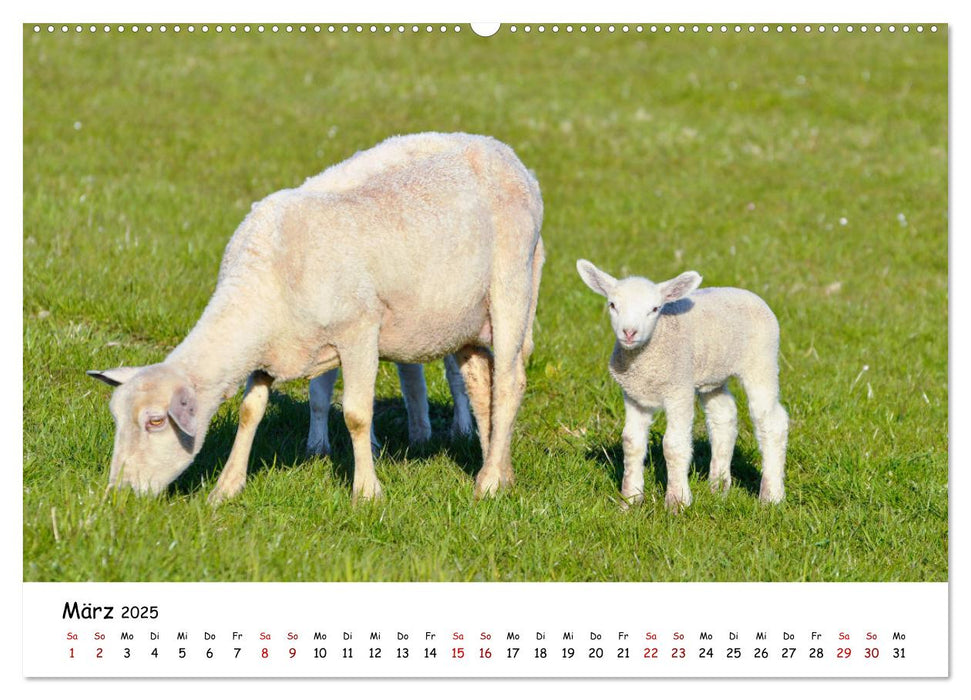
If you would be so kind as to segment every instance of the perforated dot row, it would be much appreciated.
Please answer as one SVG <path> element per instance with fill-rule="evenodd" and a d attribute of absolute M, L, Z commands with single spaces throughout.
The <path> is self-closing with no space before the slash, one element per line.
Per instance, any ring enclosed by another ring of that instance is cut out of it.
<path fill-rule="evenodd" d="M 463 32 L 460 25 L 207 25 L 191 25 L 129 25 L 33 25 L 34 33 L 104 32 L 129 33 L 209 33 L 329 33 L 333 34 L 370 33 L 432 33 Z M 924 33 L 924 25 L 728 25 L 683 25 L 509 25 L 506 30 L 511 33 L 617 33 L 754 33 L 852 33 L 911 32 Z M 926 30 L 937 32 L 939 27 L 931 24 Z"/>
<path fill-rule="evenodd" d="M 232 33 L 377 33 L 434 32 L 445 33 L 451 31 L 457 33 L 463 31 L 462 26 L 430 25 L 240 25 L 133 25 L 127 27 L 123 25 L 34 25 L 32 30 L 36 33 L 74 32 L 79 33 L 87 31 L 93 33 L 97 32 L 136 33 L 140 32 L 151 33 L 155 31 L 162 33 L 208 33 L 212 32 L 219 33 L 227 32 Z"/>

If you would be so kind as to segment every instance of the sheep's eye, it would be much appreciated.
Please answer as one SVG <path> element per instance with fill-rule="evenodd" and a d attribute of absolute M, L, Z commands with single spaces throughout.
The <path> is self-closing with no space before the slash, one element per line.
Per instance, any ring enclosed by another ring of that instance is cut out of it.
<path fill-rule="evenodd" d="M 652 309 L 652 313 L 657 313 L 659 309 L 660 308 L 656 306 Z"/>
<path fill-rule="evenodd" d="M 608 308 L 612 311 L 616 311 L 616 307 L 614 303 L 613 302 L 609 302 L 608 304 Z"/>
<path fill-rule="evenodd" d="M 156 429 L 161 427 L 165 422 L 165 416 L 152 416 L 147 421 L 147 427 L 150 429 Z"/>

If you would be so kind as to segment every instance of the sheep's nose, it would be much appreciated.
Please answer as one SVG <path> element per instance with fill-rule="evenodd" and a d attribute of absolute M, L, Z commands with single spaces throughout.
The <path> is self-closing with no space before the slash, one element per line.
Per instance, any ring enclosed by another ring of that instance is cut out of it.
<path fill-rule="evenodd" d="M 623 329 L 624 336 L 627 342 L 632 342 L 635 338 L 637 331 L 636 329 Z"/>

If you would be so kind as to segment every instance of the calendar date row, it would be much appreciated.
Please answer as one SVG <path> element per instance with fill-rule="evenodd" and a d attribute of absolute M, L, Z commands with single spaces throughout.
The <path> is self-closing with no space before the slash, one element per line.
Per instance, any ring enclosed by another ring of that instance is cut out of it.
<path fill-rule="evenodd" d="M 728 659 L 795 659 L 801 657 L 812 659 L 851 659 L 854 655 L 867 659 L 881 658 L 881 647 L 871 646 L 855 648 L 847 646 L 829 648 L 820 646 L 800 647 L 744 647 L 740 646 L 728 647 L 702 646 L 698 647 L 609 647 L 599 646 L 577 647 L 573 646 L 557 647 L 540 646 L 528 647 L 454 646 L 450 647 L 310 646 L 223 647 L 150 646 L 142 647 L 68 647 L 67 654 L 71 659 L 84 657 L 102 659 L 113 655 L 128 659 L 141 655 L 156 658 L 191 658 L 268 659 L 272 658 L 353 659 L 451 659 L 455 660 L 504 658 L 510 660 L 525 658 L 537 660 L 560 658 L 565 660 L 617 658 L 622 659 L 713 659 L 717 657 Z M 906 659 L 906 647 L 899 646 L 888 649 L 890 658 Z"/>

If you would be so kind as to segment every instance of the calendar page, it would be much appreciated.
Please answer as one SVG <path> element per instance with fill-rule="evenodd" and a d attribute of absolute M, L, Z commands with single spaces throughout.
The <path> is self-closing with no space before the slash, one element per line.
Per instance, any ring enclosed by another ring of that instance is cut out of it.
<path fill-rule="evenodd" d="M 23 677 L 32 679 L 259 678 L 298 679 L 945 679 L 951 675 L 949 607 L 949 25 L 945 22 L 223 22 L 78 22 L 68 17 L 23 23 Z"/>

